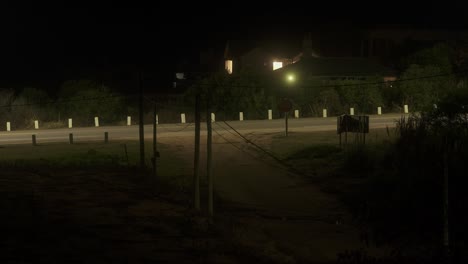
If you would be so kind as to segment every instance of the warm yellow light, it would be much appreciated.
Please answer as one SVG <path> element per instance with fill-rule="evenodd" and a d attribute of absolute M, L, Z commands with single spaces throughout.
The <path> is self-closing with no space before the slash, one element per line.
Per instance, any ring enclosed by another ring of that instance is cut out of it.
<path fill-rule="evenodd" d="M 273 70 L 275 70 L 279 69 L 283 67 L 283 62 L 279 62 L 275 61 L 273 63 Z"/>
<path fill-rule="evenodd" d="M 291 74 L 287 76 L 287 80 L 290 82 L 293 82 L 295 80 L 294 75 Z"/>
<path fill-rule="evenodd" d="M 228 74 L 232 74 L 233 70 L 233 61 L 231 60 L 225 60 L 225 68 L 228 73 Z"/>

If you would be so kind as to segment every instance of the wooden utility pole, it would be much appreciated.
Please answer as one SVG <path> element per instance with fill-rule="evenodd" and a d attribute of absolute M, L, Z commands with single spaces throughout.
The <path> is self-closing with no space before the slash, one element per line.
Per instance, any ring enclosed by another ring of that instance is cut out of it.
<path fill-rule="evenodd" d="M 142 72 L 140 71 L 138 76 L 139 86 L 139 133 L 140 153 L 140 167 L 143 168 L 145 167 L 145 160 L 144 139 L 144 123 L 143 102 L 143 79 Z"/>
<path fill-rule="evenodd" d="M 199 92 L 197 92 L 195 106 L 195 140 L 194 167 L 194 177 L 193 181 L 194 195 L 194 206 L 195 210 L 200 210 L 200 178 L 199 171 L 200 149 L 200 124 L 201 120 L 200 115 L 200 96 Z"/>
<path fill-rule="evenodd" d="M 210 100 L 209 98 L 210 94 L 208 94 L 207 97 L 206 119 L 207 125 L 207 167 L 208 189 L 208 213 L 211 218 L 213 215 L 213 184 L 212 161 L 212 123 L 210 107 Z"/>
<path fill-rule="evenodd" d="M 443 231 L 443 242 L 444 252 L 446 259 L 450 258 L 450 240 L 449 231 L 450 233 L 449 224 L 449 179 L 448 181 L 449 173 L 449 145 L 446 140 L 443 161 L 444 166 L 443 179 L 444 179 L 443 186 L 443 214 L 444 218 Z"/>
<path fill-rule="evenodd" d="M 157 176 L 157 158 L 159 157 L 159 153 L 157 151 L 157 125 L 156 118 L 157 112 L 156 97 L 153 104 L 153 161 L 153 175 L 155 179 Z"/>

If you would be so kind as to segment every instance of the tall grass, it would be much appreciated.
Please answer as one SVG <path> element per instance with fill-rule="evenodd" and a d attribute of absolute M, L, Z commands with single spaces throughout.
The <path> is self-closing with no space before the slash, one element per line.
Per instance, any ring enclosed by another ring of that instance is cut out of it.
<path fill-rule="evenodd" d="M 448 116 L 435 111 L 417 116 L 402 117 L 397 123 L 395 132 L 397 137 L 393 144 L 388 144 L 379 149 L 371 149 L 353 148 L 344 165 L 354 162 L 358 171 L 348 171 L 352 174 L 359 173 L 368 177 L 362 191 L 354 192 L 352 205 L 358 222 L 366 227 L 365 236 L 376 245 L 389 244 L 394 245 L 398 254 L 434 257 L 437 252 L 441 252 L 444 215 L 444 169 L 448 169 L 449 216 L 450 236 L 453 251 L 460 253 L 466 246 L 468 230 L 464 223 L 468 222 L 466 211 L 468 199 L 467 185 L 468 181 L 466 176 L 468 155 L 468 122 L 461 116 Z"/>

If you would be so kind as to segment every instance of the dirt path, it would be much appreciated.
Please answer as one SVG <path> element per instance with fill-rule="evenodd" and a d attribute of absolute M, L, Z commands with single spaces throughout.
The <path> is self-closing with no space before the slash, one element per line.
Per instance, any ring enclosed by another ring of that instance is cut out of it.
<path fill-rule="evenodd" d="M 321 191 L 315 186 L 307 183 L 297 175 L 293 175 L 270 159 L 254 151 L 244 142 L 225 131 L 221 131 L 214 135 L 213 155 L 215 182 L 215 190 L 222 200 L 215 203 L 215 210 L 238 217 L 240 227 L 237 239 L 239 243 L 251 248 L 256 252 L 264 257 L 281 262 L 302 262 L 325 263 L 335 261 L 337 254 L 346 250 L 356 250 L 365 246 L 359 238 L 359 232 L 350 222 L 350 216 L 339 202 L 332 196 Z M 178 149 L 178 155 L 186 161 L 186 166 L 193 166 L 193 137 L 179 137 L 177 138 L 166 138 L 161 141 Z M 202 175 L 205 175 L 205 140 L 202 138 L 201 159 Z M 261 144 L 268 144 L 270 136 L 261 136 L 255 135 L 255 140 Z"/>

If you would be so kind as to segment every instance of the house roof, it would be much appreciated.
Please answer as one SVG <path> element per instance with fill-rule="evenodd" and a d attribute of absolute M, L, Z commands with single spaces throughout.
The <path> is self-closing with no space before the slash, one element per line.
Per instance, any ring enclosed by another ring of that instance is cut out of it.
<path fill-rule="evenodd" d="M 395 76 L 396 72 L 391 69 L 380 64 L 370 59 L 354 57 L 307 57 L 309 58 L 304 58 L 297 62 L 286 66 L 276 71 L 279 72 L 293 72 L 306 74 L 310 76 L 373 76 L 377 75 L 390 76 Z"/>

